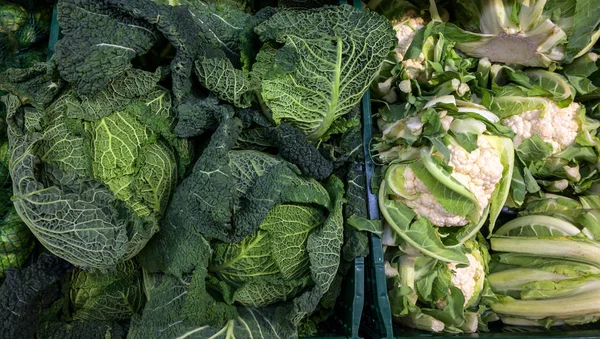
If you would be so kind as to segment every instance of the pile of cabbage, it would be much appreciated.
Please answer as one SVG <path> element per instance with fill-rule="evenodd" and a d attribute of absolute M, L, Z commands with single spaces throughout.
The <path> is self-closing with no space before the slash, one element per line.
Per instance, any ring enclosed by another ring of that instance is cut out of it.
<path fill-rule="evenodd" d="M 13 338 L 233 338 L 290 338 L 313 335 L 323 326 L 331 333 L 332 314 L 339 308 L 355 259 L 368 255 L 368 235 L 347 226 L 347 220 L 367 215 L 362 132 L 359 104 L 395 43 L 393 26 L 384 16 L 349 6 L 323 6 L 323 1 L 281 1 L 276 8 L 242 1 L 59 0 L 56 9 L 62 35 L 51 59 L 23 68 L 9 68 L 0 79 L 0 107 L 5 111 L 8 142 L 1 149 L 6 155 L 1 174 L 10 176 L 13 191 L 5 193 L 15 208 L 0 215 L 7 222 L 19 220 L 18 225 L 1 228 L 0 241 L 28 251 L 25 256 L 4 245 L 0 251 L 23 258 L 21 270 L 8 270 L 0 285 L 2 337 Z"/>
<path fill-rule="evenodd" d="M 385 252 L 385 268 L 393 317 L 403 325 L 431 332 L 470 333 L 489 330 L 492 322 L 500 321 L 507 326 L 543 327 L 586 324 L 600 319 L 597 251 L 600 247 L 598 196 L 600 176 L 599 95 L 600 78 L 597 42 L 600 35 L 599 1 L 522 1 L 518 0 L 462 1 L 372 1 L 366 2 L 366 7 L 387 17 L 395 27 L 397 43 L 371 87 L 374 116 L 378 129 L 370 145 L 374 160 L 380 167 L 375 182 L 383 225 L 364 222 L 360 225 L 380 226 Z"/>

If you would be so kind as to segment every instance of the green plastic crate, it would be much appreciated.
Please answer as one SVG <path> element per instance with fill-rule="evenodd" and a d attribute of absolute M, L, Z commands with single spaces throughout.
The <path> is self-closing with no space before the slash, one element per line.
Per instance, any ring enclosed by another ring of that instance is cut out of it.
<path fill-rule="evenodd" d="M 468 338 L 581 338 L 600 339 L 600 322 L 581 326 L 561 326 L 550 329 L 512 326 L 505 326 L 498 322 L 490 325 L 490 332 L 471 334 L 454 335 L 444 334 L 436 334 L 407 328 L 393 322 L 392 314 L 388 298 L 384 265 L 382 242 L 378 235 L 370 235 L 370 251 L 366 266 L 366 301 L 367 305 L 362 321 L 361 333 L 368 338 L 459 338 L 463 337 Z M 370 150 L 370 143 L 373 133 L 373 119 L 369 92 L 362 99 L 363 134 L 365 158 L 366 182 L 370 183 L 375 169 Z M 380 219 L 377 197 L 371 190 L 371 185 L 368 185 L 369 219 Z M 507 215 L 503 216 L 511 218 Z"/>
<path fill-rule="evenodd" d="M 335 312 L 326 323 L 327 330 L 322 329 L 317 335 L 310 337 L 312 339 L 338 338 L 343 339 L 359 339 L 359 328 L 361 321 L 365 299 L 365 258 L 360 257 L 354 260 L 352 268 L 347 273 L 343 283 L 342 293 L 338 298 L 335 308 Z M 57 9 L 55 4 L 53 11 L 47 58 L 49 60 L 54 55 L 55 45 L 61 36 L 60 27 L 57 20 Z M 353 0 L 353 5 L 357 8 L 361 8 L 361 1 Z M 339 4 L 348 4 L 347 0 L 339 0 Z M 369 97 L 362 101 L 365 102 L 371 101 Z"/>
<path fill-rule="evenodd" d="M 55 46 L 61 35 L 60 34 L 60 27 L 57 20 L 57 7 L 58 6 L 54 5 L 52 16 L 51 28 L 50 29 L 48 47 L 47 59 L 50 60 L 53 55 L 55 50 Z"/>

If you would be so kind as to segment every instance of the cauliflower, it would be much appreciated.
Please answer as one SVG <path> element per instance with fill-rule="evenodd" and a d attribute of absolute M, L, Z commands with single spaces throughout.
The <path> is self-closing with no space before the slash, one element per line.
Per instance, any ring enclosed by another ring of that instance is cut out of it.
<path fill-rule="evenodd" d="M 470 264 L 467 267 L 459 268 L 456 263 L 450 263 L 448 266 L 452 272 L 451 280 L 454 286 L 460 289 L 465 299 L 464 307 L 467 307 L 471 302 L 473 297 L 478 293 L 477 288 L 477 284 L 485 276 L 485 270 L 483 264 L 472 254 L 466 254 Z M 479 253 L 479 250 L 473 251 Z"/>
<path fill-rule="evenodd" d="M 397 77 L 392 71 L 397 64 L 402 61 L 418 30 L 425 26 L 425 21 L 421 17 L 416 17 L 414 11 L 406 12 L 403 18 L 392 20 L 393 27 L 396 33 L 397 45 L 393 53 L 390 54 L 385 64 L 380 71 L 379 77 L 376 81 L 376 87 L 372 88 L 374 96 L 389 103 L 393 103 L 399 100 L 397 90 L 407 93 L 411 91 L 410 82 L 402 84 L 398 87 L 396 83 Z M 424 55 L 418 60 L 407 60 L 405 66 L 410 77 L 421 79 L 424 77 Z"/>
<path fill-rule="evenodd" d="M 475 310 L 484 289 L 486 281 L 486 272 L 490 257 L 483 237 L 479 236 L 477 240 L 467 240 L 463 249 L 464 256 L 461 260 L 462 264 L 454 262 L 444 263 L 435 258 L 416 253 L 407 253 L 403 247 L 385 255 L 398 259 L 396 267 L 399 273 L 392 278 L 393 282 L 389 286 L 392 305 L 398 309 L 396 317 L 404 324 L 410 327 L 435 331 L 447 330 L 452 332 L 457 330 L 467 333 L 472 333 L 477 331 L 480 318 Z M 437 307 L 440 311 L 430 312 Z M 453 307 L 446 307 L 452 303 Z"/>
<path fill-rule="evenodd" d="M 441 227 L 444 226 L 463 226 L 469 223 L 467 219 L 458 215 L 450 213 L 446 210 L 422 181 L 414 175 L 414 171 L 410 168 L 408 166 L 404 172 L 404 186 L 408 194 L 412 195 L 416 195 L 416 199 L 403 201 L 406 205 L 414 210 L 414 212 L 420 216 L 426 217 L 433 225 Z"/>
<path fill-rule="evenodd" d="M 580 104 L 573 102 L 567 107 L 563 108 L 559 108 L 556 103 L 551 100 L 547 100 L 546 110 L 538 109 L 524 112 L 520 114 L 511 116 L 502 120 L 502 124 L 512 129 L 515 133 L 514 143 L 516 147 L 525 140 L 535 135 L 539 136 L 542 140 L 551 144 L 555 154 L 574 144 L 580 128 L 577 119 L 577 114 L 580 108 Z"/>
<path fill-rule="evenodd" d="M 394 51 L 396 55 L 397 60 L 402 62 L 407 74 L 410 79 L 416 79 L 421 82 L 426 81 L 425 68 L 424 64 L 425 60 L 425 56 L 421 53 L 417 59 L 413 59 L 403 60 L 418 30 L 425 27 L 426 23 L 422 17 L 413 17 L 414 13 L 410 12 L 398 20 L 393 20 L 392 24 L 396 33 L 398 44 Z"/>
<path fill-rule="evenodd" d="M 468 307 L 473 304 L 478 298 L 481 291 L 480 285 L 484 278 L 485 274 L 485 269 L 481 261 L 477 258 L 481 255 L 478 249 L 474 249 L 473 254 L 469 253 L 465 253 L 470 263 L 465 267 L 456 267 L 459 265 L 455 263 L 450 263 L 447 265 L 451 272 L 451 281 L 454 286 L 462 291 L 464 298 L 464 307 Z M 446 304 L 445 298 L 436 302 L 436 306 L 440 309 L 445 308 Z"/>
<path fill-rule="evenodd" d="M 497 185 L 502 178 L 503 168 L 498 151 L 490 144 L 484 136 L 480 136 L 477 143 L 479 147 L 470 153 L 460 146 L 450 145 L 450 156 L 449 165 L 454 168 L 451 176 L 468 188 L 476 196 L 481 213 L 485 209 Z M 452 226 L 463 226 L 469 223 L 467 219 L 458 215 L 450 213 L 446 210 L 422 181 L 416 177 L 412 169 L 407 168 L 404 172 L 404 188 L 408 194 L 416 196 L 414 200 L 407 200 L 403 202 L 419 215 L 425 217 L 434 225 L 439 227 Z"/>
<path fill-rule="evenodd" d="M 478 148 L 470 153 L 460 146 L 449 145 L 450 155 L 449 165 L 453 168 L 452 177 L 453 177 L 468 188 L 476 197 L 481 211 L 487 206 L 496 186 L 501 179 L 503 172 L 503 168 L 498 151 L 493 148 L 484 136 L 480 136 L 477 141 Z"/>
<path fill-rule="evenodd" d="M 422 52 L 417 59 L 409 59 L 402 62 L 404 68 L 409 79 L 415 79 L 419 82 L 427 82 L 427 75 L 425 71 L 425 57 Z"/>
<path fill-rule="evenodd" d="M 415 17 L 405 16 L 398 20 L 393 20 L 392 23 L 393 27 L 396 32 L 396 37 L 398 41 L 398 44 L 394 51 L 395 51 L 398 61 L 402 60 L 407 51 L 415 36 L 417 31 L 425 26 L 425 21 L 420 17 Z"/>

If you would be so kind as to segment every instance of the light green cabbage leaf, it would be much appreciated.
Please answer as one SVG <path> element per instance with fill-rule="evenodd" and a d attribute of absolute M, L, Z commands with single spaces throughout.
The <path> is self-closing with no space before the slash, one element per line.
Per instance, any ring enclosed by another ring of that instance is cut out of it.
<path fill-rule="evenodd" d="M 269 108 L 275 122 L 285 122 L 300 129 L 314 141 L 325 134 L 334 121 L 348 113 L 360 100 L 379 71 L 380 66 L 394 45 L 394 31 L 390 23 L 383 17 L 369 11 L 361 12 L 347 5 L 304 11 L 283 11 L 274 15 L 255 29 L 263 42 L 274 41 L 285 45 L 278 52 L 271 72 L 267 72 L 261 83 L 262 87 L 261 94 L 264 101 Z"/>

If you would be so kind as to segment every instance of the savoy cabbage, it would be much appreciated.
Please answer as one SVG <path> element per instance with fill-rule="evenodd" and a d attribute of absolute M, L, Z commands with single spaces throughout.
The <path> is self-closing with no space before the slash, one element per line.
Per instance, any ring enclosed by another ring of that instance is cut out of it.
<path fill-rule="evenodd" d="M 313 179 L 302 176 L 297 168 L 283 160 L 258 151 L 233 149 L 241 128 L 241 120 L 227 115 L 219 117 L 220 125 L 195 165 L 193 171 L 177 188 L 162 224 L 161 230 L 142 252 L 139 258 L 149 278 L 149 301 L 141 317 L 134 317 L 130 336 L 134 338 L 158 338 L 167 331 L 168 336 L 192 335 L 196 337 L 233 332 L 236 337 L 276 337 L 294 337 L 299 321 L 314 310 L 333 282 L 339 266 L 343 236 L 343 222 L 344 184 L 334 175 L 323 185 Z M 210 290 L 220 291 L 220 298 L 214 297 Z"/>
<path fill-rule="evenodd" d="M 333 6 L 305 11 L 280 11 L 256 26 L 254 30 L 264 45 L 257 55 L 250 73 L 236 69 L 228 59 L 213 56 L 201 57 L 196 63 L 196 73 L 200 82 L 219 97 L 239 107 L 248 107 L 254 95 L 264 105 L 269 117 L 277 124 L 285 122 L 299 129 L 313 141 L 327 138 L 331 132 L 342 133 L 349 128 L 336 129 L 343 126 L 340 122 L 360 100 L 370 84 L 375 78 L 394 41 L 394 32 L 389 22 L 375 13 L 359 11 L 349 6 Z"/>
<path fill-rule="evenodd" d="M 106 269 L 135 256 L 158 229 L 158 223 L 178 178 L 178 158 L 184 158 L 186 148 L 182 142 L 169 133 L 173 121 L 170 108 L 170 93 L 157 85 L 160 75 L 139 70 L 131 70 L 112 81 L 110 88 L 92 97 L 80 97 L 66 87 L 49 106 L 33 102 L 38 108 L 28 105 L 28 96 L 11 94 L 4 98 L 8 108 L 9 140 L 13 146 L 10 164 L 13 182 L 14 203 L 18 213 L 43 245 L 57 255 L 80 267 Z M 48 86 L 59 86 L 50 78 Z M 48 72 L 52 72 L 52 66 L 48 65 Z M 39 76 L 43 78 L 48 75 L 43 73 Z"/>

